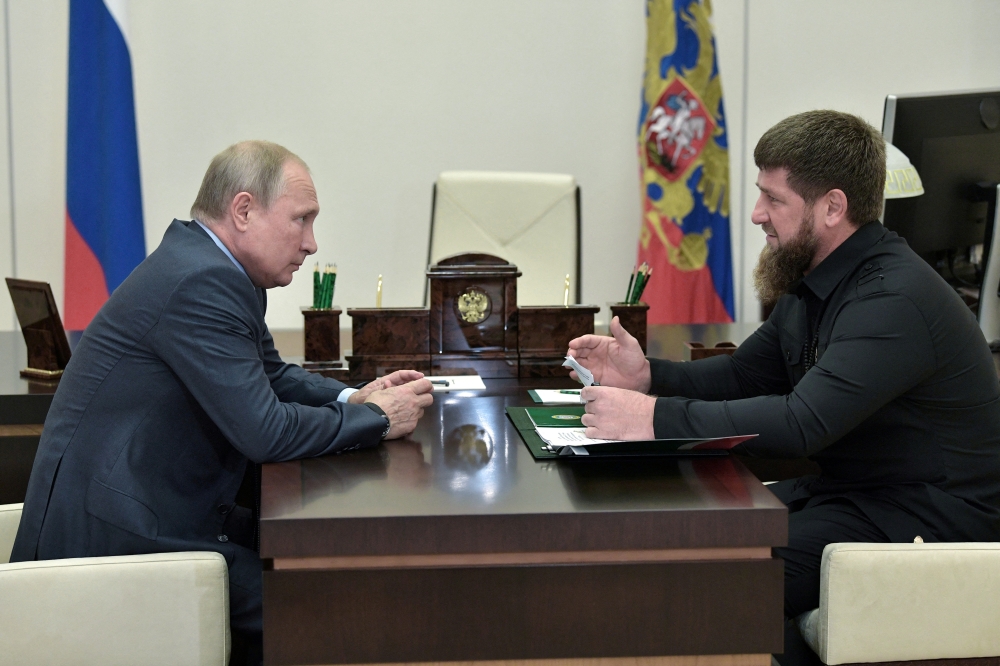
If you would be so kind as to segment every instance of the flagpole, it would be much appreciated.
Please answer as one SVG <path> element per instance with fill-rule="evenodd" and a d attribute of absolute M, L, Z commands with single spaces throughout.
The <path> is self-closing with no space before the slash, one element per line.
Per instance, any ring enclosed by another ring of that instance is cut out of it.
<path fill-rule="evenodd" d="M 7 118 L 8 156 L 9 187 L 10 223 L 11 255 L 11 276 L 18 277 L 16 250 L 15 200 L 13 146 L 11 63 L 9 5 L 9 0 L 4 0 L 4 34 Z M 14 330 L 19 327 L 15 314 L 14 319 Z"/>

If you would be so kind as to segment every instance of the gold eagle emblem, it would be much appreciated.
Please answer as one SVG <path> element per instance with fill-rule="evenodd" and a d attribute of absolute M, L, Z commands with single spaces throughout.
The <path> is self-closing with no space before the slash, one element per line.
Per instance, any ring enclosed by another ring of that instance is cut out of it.
<path fill-rule="evenodd" d="M 458 296 L 456 305 L 461 318 L 465 322 L 471 324 L 478 324 L 487 318 L 490 313 L 491 303 L 488 295 L 478 289 L 470 288 Z"/>

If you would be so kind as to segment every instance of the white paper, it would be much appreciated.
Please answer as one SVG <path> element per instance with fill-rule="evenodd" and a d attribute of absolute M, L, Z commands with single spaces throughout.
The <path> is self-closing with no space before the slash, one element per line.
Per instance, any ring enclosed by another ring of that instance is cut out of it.
<path fill-rule="evenodd" d="M 563 364 L 563 367 L 568 367 L 576 372 L 581 382 L 586 386 L 590 386 L 594 384 L 593 374 L 581 365 L 579 363 L 576 359 L 571 356 L 567 355 Z"/>
<path fill-rule="evenodd" d="M 594 444 L 608 443 L 618 440 L 592 439 L 585 436 L 585 428 L 565 428 L 541 427 L 536 429 L 536 432 L 542 440 L 546 442 L 552 449 L 558 449 L 567 446 L 583 446 Z"/>
<path fill-rule="evenodd" d="M 569 394 L 563 393 L 559 390 L 535 389 L 535 392 L 543 404 L 583 404 L 582 398 L 579 392 Z"/>
<path fill-rule="evenodd" d="M 486 387 L 481 377 L 477 374 L 475 375 L 443 376 L 426 376 L 425 378 L 432 382 L 434 392 L 464 391 L 471 390 L 485 390 Z"/>

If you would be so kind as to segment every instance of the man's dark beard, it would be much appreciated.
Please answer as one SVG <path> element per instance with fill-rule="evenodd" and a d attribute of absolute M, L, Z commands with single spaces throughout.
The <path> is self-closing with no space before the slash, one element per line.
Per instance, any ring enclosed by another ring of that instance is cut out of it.
<path fill-rule="evenodd" d="M 813 218 L 811 214 L 802 224 L 796 236 L 788 242 L 773 248 L 769 245 L 762 250 L 753 273 L 753 279 L 756 295 L 765 307 L 772 307 L 781 296 L 787 293 L 792 284 L 803 277 L 817 251 L 819 242 L 813 229 Z"/>

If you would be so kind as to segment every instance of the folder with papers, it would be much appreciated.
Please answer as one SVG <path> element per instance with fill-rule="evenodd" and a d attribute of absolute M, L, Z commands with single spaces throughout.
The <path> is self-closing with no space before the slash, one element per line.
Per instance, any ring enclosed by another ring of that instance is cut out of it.
<path fill-rule="evenodd" d="M 580 406 L 559 406 L 555 407 L 506 407 L 508 415 L 535 459 L 572 458 L 582 459 L 657 456 L 707 456 L 727 455 L 729 449 L 742 442 L 750 439 L 756 435 L 704 438 L 677 438 L 642 440 L 604 440 L 587 438 L 580 421 L 585 409 Z"/>

